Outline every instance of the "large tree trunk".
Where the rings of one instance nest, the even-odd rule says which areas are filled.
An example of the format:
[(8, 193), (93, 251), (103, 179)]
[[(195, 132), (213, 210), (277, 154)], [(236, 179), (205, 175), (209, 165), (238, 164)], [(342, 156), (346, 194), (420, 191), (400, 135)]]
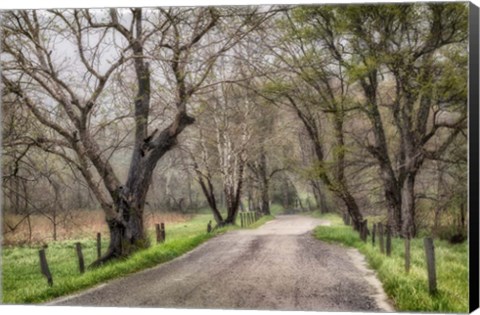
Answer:
[(270, 209), (270, 205), (269, 186), (269, 180), (267, 179), (265, 179), (262, 186), (261, 195), (261, 211), (263, 215), (269, 215), (271, 214)]
[(398, 186), (397, 181), (395, 177), (389, 169), (381, 169), (384, 187), (384, 191), (385, 199), (387, 204), (388, 224), (391, 232), (395, 235), (400, 234), (402, 227), (402, 209), (401, 205), (402, 201), (401, 190)]
[(411, 238), (415, 237), (416, 233), (415, 216), (415, 192), (414, 190), (416, 173), (408, 173), (403, 183), (401, 191), (402, 201), (402, 216), (403, 220), (402, 225), (402, 236), (406, 238)]
[(396, 175), (392, 167), (392, 164), (388, 152), (387, 139), (385, 133), (384, 126), (377, 102), (377, 91), (378, 87), (377, 72), (375, 69), (370, 75), (362, 79), (361, 83), (364, 93), (368, 100), (366, 113), (371, 123), (371, 127), (375, 140), (373, 145), (367, 145), (367, 150), (377, 161), (380, 168), (380, 172), (383, 183), (385, 200), (387, 204), (388, 226), (390, 230), (393, 234), (400, 234), (402, 223), (401, 200), (402, 202), (401, 192)]
[(209, 206), (211, 210), (217, 225), (219, 225), (223, 224), (223, 218), (219, 210), (218, 209), (216, 200), (213, 186), (210, 179), (208, 177), (204, 180), (201, 173), (197, 173), (199, 174), (199, 182), (201, 186), (203, 192), (207, 200)]
[(310, 183), (314, 196), (317, 207), (320, 211), (322, 213), (326, 213), (330, 212), (330, 209), (327, 203), (326, 197), (324, 192), (322, 190), (321, 184), (316, 180), (311, 180)]
[(230, 182), (236, 187), (228, 186), (224, 189), (227, 207), (227, 217), (224, 222), (224, 224), (235, 224), (236, 218), (238, 212), (243, 184), (244, 161), (240, 161), (238, 168), (238, 177), (235, 181)]
[(348, 191), (344, 191), (342, 194), (341, 198), (345, 204), (347, 208), (347, 210), (349, 214), (352, 219), (353, 226), (355, 230), (359, 231), (362, 223), (363, 221), (363, 217), (361, 213), (357, 203), (355, 199)]
[(115, 219), (107, 220), (110, 236), (110, 241), (108, 250), (106, 255), (96, 262), (97, 265), (109, 259), (123, 257), (138, 249), (148, 247), (149, 243), (144, 231), (143, 218), (143, 211), (134, 210), (126, 205), (124, 205), (124, 213), (132, 213), (127, 215), (122, 219)]
[(267, 172), (267, 159), (263, 145), (261, 149), (259, 168), (258, 166), (261, 179), (260, 181), (261, 185), (261, 189), (260, 193), (261, 197), (261, 207), (260, 209), (263, 215), (270, 215), (270, 208), (269, 185), (269, 176)]

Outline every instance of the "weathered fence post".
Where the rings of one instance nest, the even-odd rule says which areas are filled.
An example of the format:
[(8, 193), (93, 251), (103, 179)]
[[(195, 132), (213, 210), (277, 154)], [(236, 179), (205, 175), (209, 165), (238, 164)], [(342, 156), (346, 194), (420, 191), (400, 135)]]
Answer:
[(364, 234), (364, 222), (360, 222), (360, 229), (359, 227), (360, 239), (363, 241), (365, 241)]
[(80, 242), (78, 242), (74, 245), (76, 245), (76, 250), (78, 258), (79, 264), (79, 270), (82, 275), (85, 271), (84, 258), (83, 259), (82, 247)]
[(391, 242), (391, 230), (389, 226), (387, 226), (386, 233), (387, 233), (386, 242), (386, 252), (387, 256), (391, 256), (392, 243)]
[(100, 258), (101, 256), (101, 233), (97, 233), (97, 238), (96, 242), (97, 250), (97, 257)]
[(368, 234), (370, 234), (370, 232), (368, 230), (368, 220), (365, 220), (363, 223), (363, 228), (365, 229), (364, 234), (365, 232), (365, 242), (367, 242), (368, 238)]
[(407, 236), (407, 238), (405, 238), (405, 267), (406, 273), (409, 273), (410, 267), (410, 240)]
[(363, 242), (367, 242), (368, 226), (368, 221), (366, 220), (362, 221), (364, 222), (360, 222), (360, 226), (359, 231), (360, 237)]
[(424, 244), (427, 264), (428, 278), (429, 286), (429, 290), (430, 294), (435, 294), (437, 291), (436, 275), (435, 260), (435, 255), (433, 239), (429, 237), (428, 237), (424, 239)]
[(207, 225), (207, 233), (210, 233), (212, 230), (211, 222), (212, 224), (212, 222), (211, 219)]
[(163, 242), (167, 241), (166, 240), (166, 236), (165, 225), (162, 221), (161, 226), (162, 243)]
[(42, 249), (40, 250), (39, 251), (40, 265), (42, 274), (46, 277), (48, 282), (49, 286), (52, 286), (53, 285), (53, 281), (52, 276), (49, 269), (46, 257), (45, 250), (46, 249)]
[(381, 223), (379, 223), (378, 226), (379, 241), (380, 247), (380, 252), (383, 254), (385, 250), (384, 245), (384, 233), (383, 224)]
[(375, 246), (375, 242), (376, 232), (377, 225), (375, 224), (373, 224), (372, 231), (372, 246)]
[(162, 240), (161, 239), (162, 236), (160, 228), (160, 224), (157, 224), (155, 225), (156, 229), (156, 237), (157, 245), (159, 242), (160, 244)]

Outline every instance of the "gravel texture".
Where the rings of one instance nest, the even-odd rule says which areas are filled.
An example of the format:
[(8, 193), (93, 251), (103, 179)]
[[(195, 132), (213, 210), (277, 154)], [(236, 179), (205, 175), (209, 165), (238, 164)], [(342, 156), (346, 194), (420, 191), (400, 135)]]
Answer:
[(256, 230), (240, 230), (229, 232), (208, 241), (189, 253), (172, 261), (121, 279), (115, 280), (79, 294), (53, 301), (50, 305), (117, 306), (130, 307), (200, 308), (223, 309), (339, 311), (393, 311), (387, 300), (380, 284), (372, 271), (367, 269), (362, 256), (354, 250), (316, 240), (311, 234), (315, 226), (330, 223), (321, 220), (299, 215), (279, 216)]

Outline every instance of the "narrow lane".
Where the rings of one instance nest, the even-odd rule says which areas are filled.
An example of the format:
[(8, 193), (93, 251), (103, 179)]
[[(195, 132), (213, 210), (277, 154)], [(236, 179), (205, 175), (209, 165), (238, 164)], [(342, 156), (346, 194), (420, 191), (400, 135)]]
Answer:
[(314, 227), (328, 222), (304, 216), (289, 215), (280, 217), (255, 230), (242, 230), (230, 232), (212, 239), (191, 252), (168, 263), (121, 279), (116, 280), (79, 294), (54, 301), (49, 304), (64, 305), (146, 307), (202, 308), (276, 310), (349, 311), (392, 311), (373, 272), (366, 269), (360, 255), (354, 250), (318, 241), (310, 234)]

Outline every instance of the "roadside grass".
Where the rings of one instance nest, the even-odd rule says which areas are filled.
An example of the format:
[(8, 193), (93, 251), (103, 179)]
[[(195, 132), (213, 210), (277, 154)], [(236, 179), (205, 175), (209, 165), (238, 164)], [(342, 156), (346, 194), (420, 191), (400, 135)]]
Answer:
[(280, 215), (284, 213), (285, 212), (285, 208), (282, 205), (278, 204), (274, 204), (272, 203), (270, 207), (270, 212), (272, 216)]
[(260, 218), (260, 219), (249, 226), (246, 228), (254, 229), (259, 227), (267, 222), (272, 220), (276, 218), (272, 215), (265, 215)]
[(357, 233), (349, 226), (345, 226), (339, 216), (333, 214), (321, 215), (317, 213), (313, 216), (332, 221), (332, 226), (318, 226), (314, 232), (316, 238), (328, 242), (340, 243), (349, 247), (355, 247), (364, 255), (371, 268), (376, 270), (379, 279), (382, 283), (385, 291), (398, 311), (415, 311), (468, 313), (468, 244), (452, 245), (445, 241), (435, 240), (435, 249), (438, 293), (432, 296), (428, 291), (428, 282), (423, 240), (419, 238), (411, 240), (411, 264), (410, 271), (407, 275), (404, 266), (404, 240), (399, 238), (392, 238), (392, 252), (391, 257), (381, 254), (377, 239), (374, 247), (369, 236), (367, 243), (362, 242)]
[[(206, 234), (207, 222), (212, 219), (212, 215), (202, 214), (193, 217), (190, 221), (170, 225), (166, 225), (166, 242), (162, 244), (155, 244), (154, 230), (148, 233), (152, 246), (136, 253), (124, 260), (111, 262), (92, 270), (87, 270), (83, 275), (79, 274), (75, 245), (79, 240), (82, 244), (84, 259), (87, 266), (96, 259), (96, 242), (94, 234), (91, 238), (53, 242), (49, 243), (46, 252), (47, 258), (54, 283), (52, 287), (48, 286), (46, 280), (40, 272), (38, 257), (39, 246), (30, 247), (26, 246), (7, 247), (2, 250), (2, 302), (7, 304), (36, 303), (44, 302), (60, 296), (93, 286), (102, 282), (132, 273), (168, 261), (189, 251), (210, 238), (231, 229), (239, 228), (235, 226), (216, 229), (211, 234)], [(108, 239), (102, 239), (102, 252), (106, 251), (108, 244)]]

